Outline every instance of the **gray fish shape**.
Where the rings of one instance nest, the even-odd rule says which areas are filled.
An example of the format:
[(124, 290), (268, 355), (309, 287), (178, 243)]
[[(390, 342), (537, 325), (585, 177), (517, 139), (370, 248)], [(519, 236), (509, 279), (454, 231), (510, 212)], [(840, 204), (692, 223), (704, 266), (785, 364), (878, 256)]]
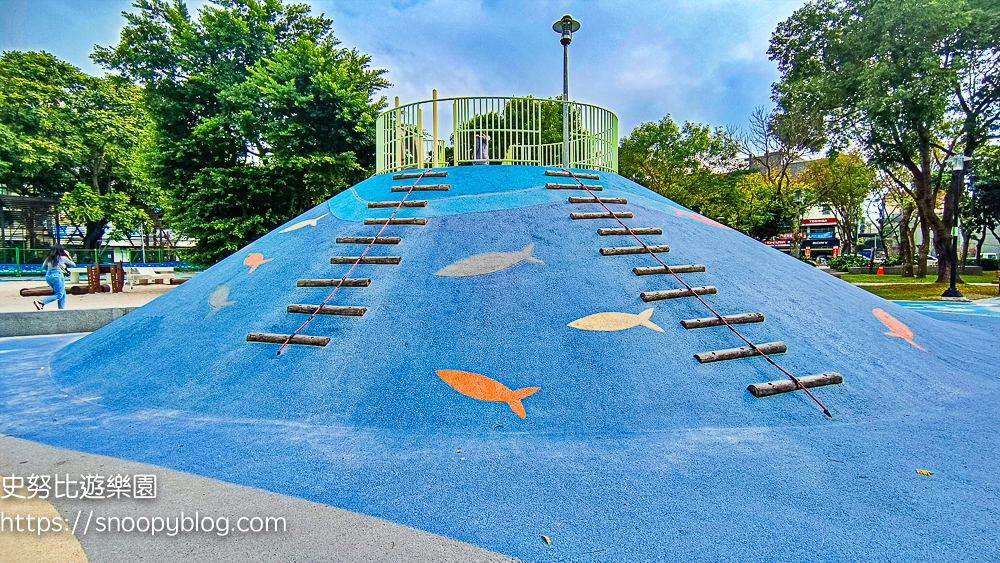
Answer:
[(229, 288), (223, 285), (217, 288), (208, 298), (208, 303), (212, 309), (207, 316), (213, 315), (224, 307), (236, 304), (232, 301), (228, 301), (229, 295)]
[(530, 255), (534, 248), (534, 243), (528, 245), (519, 251), (509, 252), (491, 252), (474, 255), (457, 261), (437, 271), (434, 275), (442, 277), (466, 277), (490, 274), (509, 268), (523, 261), (545, 264), (543, 261)]

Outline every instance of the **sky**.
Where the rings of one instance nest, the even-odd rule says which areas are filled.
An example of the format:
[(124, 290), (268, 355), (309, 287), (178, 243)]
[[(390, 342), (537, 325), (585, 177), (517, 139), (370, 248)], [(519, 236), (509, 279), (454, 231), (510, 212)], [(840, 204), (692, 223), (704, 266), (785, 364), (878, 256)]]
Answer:
[[(770, 36), (776, 25), (803, 4), (804, 0), (612, 0), (572, 1), (522, 0), (395, 0), (305, 0), (314, 10), (333, 20), (334, 33), (345, 45), (371, 55), (373, 67), (387, 69), (392, 87), (382, 92), (391, 99), (398, 94), (403, 104), (430, 98), (432, 87), (442, 96), (509, 95), (557, 96), (562, 92), (562, 48), (551, 24), (567, 12), (583, 24), (570, 45), (570, 99), (608, 108), (618, 114), (622, 136), (644, 121), (655, 121), (670, 113), (679, 123), (687, 120), (718, 126), (744, 126), (755, 106), (770, 105), (770, 87), (779, 75), (766, 53)], [(104, 72), (88, 58), (95, 45), (115, 45), (125, 21), (120, 12), (132, 10), (131, 0), (0, 0), (0, 50), (44, 50), (93, 74)], [(188, 1), (192, 13), (206, 1)]]

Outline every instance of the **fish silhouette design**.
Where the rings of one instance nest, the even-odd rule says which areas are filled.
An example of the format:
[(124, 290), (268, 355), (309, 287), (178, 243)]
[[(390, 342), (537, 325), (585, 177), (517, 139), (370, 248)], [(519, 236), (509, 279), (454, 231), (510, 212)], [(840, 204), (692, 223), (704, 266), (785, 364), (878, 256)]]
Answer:
[(618, 312), (605, 312), (589, 315), (571, 322), (567, 326), (583, 330), (596, 331), (617, 331), (624, 330), (641, 325), (659, 332), (665, 331), (649, 319), (655, 309), (649, 308), (638, 314), (634, 314)]
[(274, 259), (272, 258), (264, 259), (263, 254), (258, 252), (254, 252), (256, 253), (251, 253), (246, 256), (243, 263), (247, 266), (250, 266), (250, 269), (248, 273), (252, 273), (256, 268), (265, 263)]
[(676, 215), (678, 215), (692, 218), (707, 224), (724, 229), (728, 229), (729, 227), (696, 213), (694, 213), (679, 209), (676, 210)]
[(519, 251), (509, 252), (491, 252), (474, 255), (457, 261), (437, 271), (434, 275), (442, 277), (465, 277), (476, 276), (494, 273), (511, 267), (523, 261), (545, 264), (543, 261), (531, 255), (534, 248), (534, 243), (528, 245)]
[(317, 218), (304, 220), (288, 227), (278, 232), (285, 233), (297, 230), (307, 226), (317, 226), (317, 222), (329, 214), (325, 213)]
[(526, 417), (526, 411), (520, 401), (526, 397), (531, 395), (540, 390), (540, 387), (528, 387), (516, 390), (512, 390), (496, 380), (480, 374), (458, 370), (436, 370), (437, 375), (454, 389), (460, 393), (478, 400), (507, 403), (514, 412), (522, 419)]
[(217, 288), (208, 298), (208, 304), (212, 309), (207, 316), (213, 315), (224, 307), (232, 305), (236, 303), (228, 300), (229, 296), (229, 288), (223, 285)]
[(871, 311), (890, 331), (885, 333), (886, 335), (899, 338), (904, 340), (922, 351), (927, 350), (915, 343), (913, 339), (914, 335), (912, 331), (904, 324), (880, 308), (876, 308)]

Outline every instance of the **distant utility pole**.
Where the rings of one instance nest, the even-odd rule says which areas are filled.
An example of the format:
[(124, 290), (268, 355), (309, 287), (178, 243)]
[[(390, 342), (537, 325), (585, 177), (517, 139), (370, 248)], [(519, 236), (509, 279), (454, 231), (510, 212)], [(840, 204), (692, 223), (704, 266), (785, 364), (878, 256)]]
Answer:
[(569, 98), (568, 75), (568, 47), (572, 40), (572, 34), (580, 29), (581, 23), (575, 20), (567, 13), (561, 19), (554, 23), (552, 27), (554, 31), (561, 34), (560, 42), (563, 47), (563, 94), (562, 98), (563, 104), (563, 125), (562, 158), (563, 167), (568, 168), (570, 164), (569, 153)]

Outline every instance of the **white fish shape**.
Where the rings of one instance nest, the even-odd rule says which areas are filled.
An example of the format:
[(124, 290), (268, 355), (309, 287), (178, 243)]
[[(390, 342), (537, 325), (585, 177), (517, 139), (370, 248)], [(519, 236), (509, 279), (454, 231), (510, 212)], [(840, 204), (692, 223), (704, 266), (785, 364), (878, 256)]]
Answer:
[(220, 286), (209, 296), (208, 303), (212, 309), (207, 316), (211, 316), (213, 315), (224, 307), (233, 305), (236, 303), (228, 300), (229, 296), (229, 288), (224, 285)]
[(624, 330), (641, 325), (659, 332), (666, 332), (650, 320), (654, 309), (650, 308), (638, 314), (618, 312), (605, 312), (589, 315), (571, 322), (567, 326), (583, 330), (598, 331), (617, 331)]
[(313, 219), (307, 219), (283, 229), (278, 233), (285, 233), (297, 230), (304, 227), (309, 226), (317, 227), (317, 222), (329, 214), (325, 213), (320, 216)]
[(511, 267), (523, 261), (545, 264), (543, 261), (531, 255), (534, 248), (534, 243), (528, 245), (519, 251), (509, 252), (491, 252), (474, 255), (457, 261), (437, 271), (434, 275), (442, 277), (465, 277), (476, 276), (494, 273)]

